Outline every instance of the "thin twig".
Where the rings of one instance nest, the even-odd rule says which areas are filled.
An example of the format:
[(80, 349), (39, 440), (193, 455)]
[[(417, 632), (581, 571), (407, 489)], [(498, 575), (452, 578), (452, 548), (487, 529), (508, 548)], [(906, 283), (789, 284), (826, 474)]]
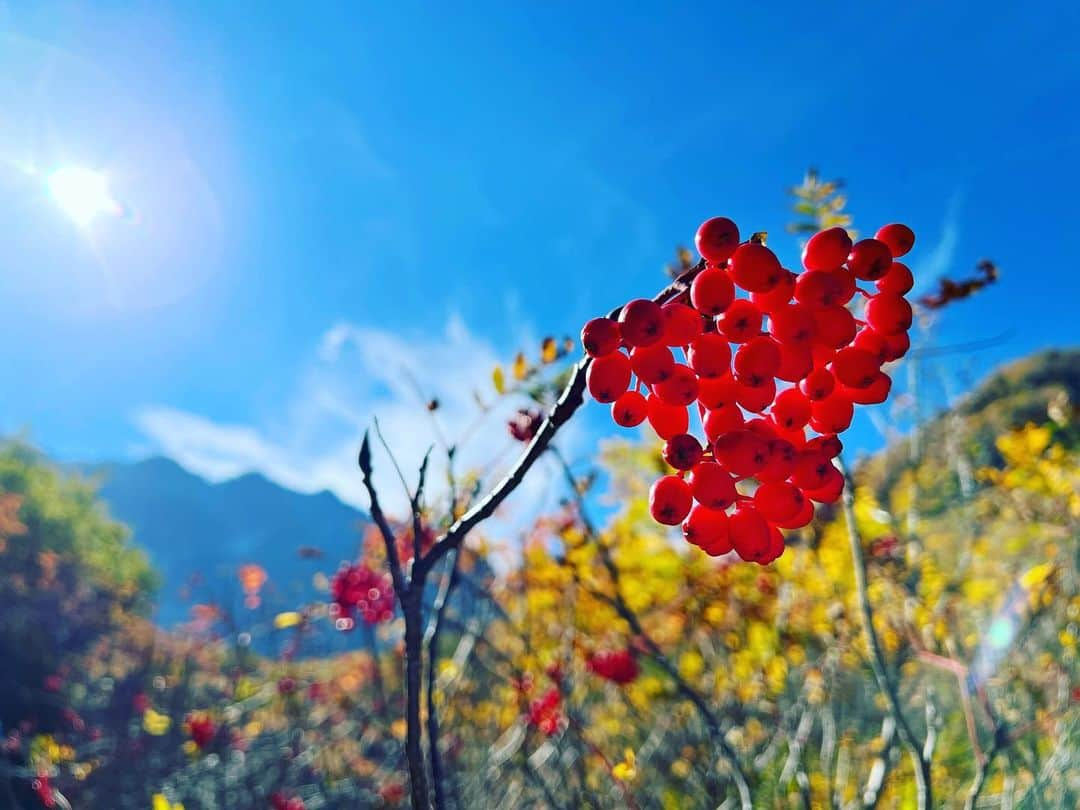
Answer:
[(868, 592), (866, 563), (854, 512), (854, 483), (841, 458), (837, 456), (836, 463), (845, 480), (842, 498), (842, 504), (849, 536), (857, 594), (863, 625), (871, 655), (872, 668), (880, 690), (884, 693), (902, 741), (912, 760), (916, 781), (919, 810), (929, 810), (932, 806), (932, 787), (929, 761), (924, 758), (918, 741), (902, 710), (896, 685), (889, 674), (887, 664), (873, 621), (873, 614)]

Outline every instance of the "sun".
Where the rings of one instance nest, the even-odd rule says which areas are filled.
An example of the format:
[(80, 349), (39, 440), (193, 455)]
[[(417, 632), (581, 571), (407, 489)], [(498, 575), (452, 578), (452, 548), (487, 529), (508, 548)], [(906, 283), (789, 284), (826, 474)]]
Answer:
[(117, 205), (109, 191), (105, 174), (85, 168), (68, 167), (55, 170), (48, 176), (47, 183), (50, 194), (62, 210), (80, 227), (86, 226), (99, 215), (115, 212)]

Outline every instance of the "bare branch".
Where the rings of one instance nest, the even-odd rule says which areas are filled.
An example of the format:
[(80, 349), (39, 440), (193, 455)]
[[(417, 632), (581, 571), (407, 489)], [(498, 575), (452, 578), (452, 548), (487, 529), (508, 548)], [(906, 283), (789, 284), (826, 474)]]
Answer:
[(408, 586), (399, 559), (394, 532), (382, 510), (374, 484), (370, 449), (369, 434), (365, 432), (358, 458), (358, 463), (369, 498), (371, 516), (383, 538), (392, 579), (399, 602), (404, 598)]

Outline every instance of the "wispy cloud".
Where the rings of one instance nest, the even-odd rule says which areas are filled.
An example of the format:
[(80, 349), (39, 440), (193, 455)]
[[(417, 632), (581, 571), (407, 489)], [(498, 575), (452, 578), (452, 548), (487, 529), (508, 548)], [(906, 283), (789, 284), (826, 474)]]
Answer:
[[(455, 466), (459, 474), (468, 470), (481, 471), (491, 480), (503, 473), (521, 449), (506, 430), (506, 420), (520, 402), (494, 400), (489, 382), (493, 366), (502, 358), (494, 346), (473, 334), (459, 317), (451, 317), (442, 335), (412, 338), (344, 321), (329, 328), (313, 351), (310, 366), (297, 382), (294, 394), (268, 423), (252, 424), (226, 423), (164, 405), (150, 405), (136, 410), (134, 422), (154, 448), (193, 472), (218, 482), (253, 470), (297, 492), (329, 490), (346, 502), (366, 509), (367, 501), (356, 465), (356, 455), (363, 432), (376, 418), (406, 476), (413, 478), (426, 450), (435, 445), (429, 479), (432, 496), (446, 492), (446, 455), (441, 443), (460, 444)], [(402, 514), (408, 501), (388, 457), (372, 434), (377, 483), (386, 508)], [(513, 501), (529, 513), (552, 503), (562, 490), (552, 468), (530, 477)], [(571, 448), (582, 438), (581, 430), (569, 425), (560, 441)], [(438, 411), (430, 415), (424, 405), (429, 398), (438, 398)], [(476, 402), (478, 396), (491, 406), (484, 413)]]
[(912, 267), (914, 277), (918, 280), (920, 288), (934, 286), (939, 278), (953, 270), (959, 238), (959, 218), (962, 201), (962, 194), (958, 189), (950, 198), (946, 208), (937, 242), (931, 248), (920, 251), (920, 258)]

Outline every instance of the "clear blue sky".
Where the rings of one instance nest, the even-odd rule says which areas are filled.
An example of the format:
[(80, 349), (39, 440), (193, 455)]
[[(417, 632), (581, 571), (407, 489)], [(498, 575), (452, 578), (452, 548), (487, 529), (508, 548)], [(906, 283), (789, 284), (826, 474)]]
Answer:
[[(868, 232), (893, 219), (912, 224), (920, 239), (912, 264), (928, 287), (942, 270), (964, 275), (983, 255), (995, 258), (1005, 273), (998, 288), (949, 313), (934, 340), (952, 344), (1014, 330), (1012, 340), (963, 362), (967, 374), (1039, 348), (1078, 343), (1075, 236), (1080, 169), (1080, 17), (1075, 4), (848, 4), (657, 4), (652, 12), (628, 12), (626, 3), (473, 3), (467, 16), (443, 4), (77, 3), (0, 4), (0, 433), (29, 426), (37, 443), (63, 459), (117, 458), (163, 450), (214, 476), (257, 467), (292, 485), (345, 475), (360, 423), (410, 393), (385, 371), (402, 357), (463, 413), (470, 386), (485, 388), (491, 359), (509, 359), (525, 338), (576, 332), (584, 319), (663, 284), (658, 268), (707, 215), (731, 215), (748, 231), (765, 229), (788, 264), (797, 261), (795, 242), (781, 231), (788, 218), (786, 190), (810, 164), (847, 179), (857, 226)], [(100, 169), (130, 214), (79, 229), (46, 197), (45, 176), (64, 165)], [(876, 441), (862, 422), (859, 446)]]

